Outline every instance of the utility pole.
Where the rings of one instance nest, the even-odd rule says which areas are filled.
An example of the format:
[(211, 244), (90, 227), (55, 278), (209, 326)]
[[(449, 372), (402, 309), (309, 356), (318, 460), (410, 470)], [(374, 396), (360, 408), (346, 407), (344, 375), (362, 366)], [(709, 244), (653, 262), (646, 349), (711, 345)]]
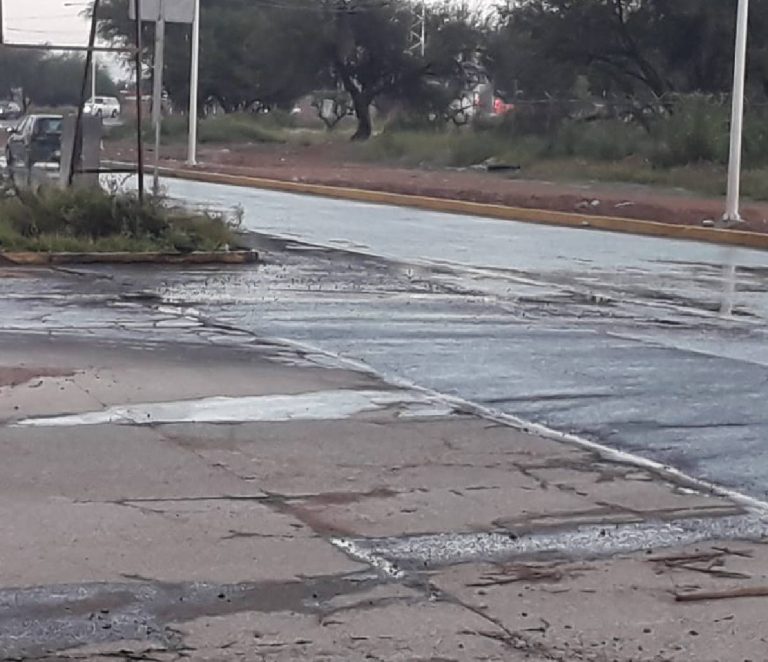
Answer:
[(155, 156), (153, 176), (153, 195), (158, 196), (160, 189), (159, 178), (162, 120), (162, 99), (164, 64), (165, 32), (165, 0), (159, 0), (158, 13), (155, 30), (155, 41), (153, 65), (153, 84), (152, 117), (155, 133)]
[(89, 70), (92, 78), (93, 74), (94, 48), (97, 34), (99, 0), (93, 0), (91, 22), (89, 36), (88, 47), (81, 85), (78, 105), (76, 113), (71, 159), (69, 161), (66, 176), (67, 186), (71, 187), (74, 182), (76, 171), (81, 168), (83, 132), (82, 126), (87, 90), (87, 82)]
[(199, 84), (199, 64), (200, 42), (200, 0), (193, 0), (194, 4), (194, 15), (192, 27), (191, 50), (190, 95), (189, 100), (189, 115), (188, 119), (189, 129), (187, 159), (187, 165), (196, 166), (197, 158), (198, 102)]

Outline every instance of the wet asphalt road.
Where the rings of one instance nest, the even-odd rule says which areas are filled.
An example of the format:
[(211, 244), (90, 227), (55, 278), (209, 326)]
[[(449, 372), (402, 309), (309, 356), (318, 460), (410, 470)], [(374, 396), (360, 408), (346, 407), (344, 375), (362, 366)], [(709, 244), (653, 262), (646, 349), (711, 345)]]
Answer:
[[(169, 181), (170, 195), (215, 207), (243, 206), (245, 227), (260, 234), (253, 239), (265, 255), (266, 265), (236, 270), (93, 270), (108, 278), (82, 279), (67, 287), (101, 296), (148, 290), (182, 306), (191, 316), (210, 317), (263, 338), (283, 338), (363, 361), (385, 375), (406, 380), (673, 465), (696, 476), (734, 487), (760, 498), (768, 498), (768, 414), (768, 348), (765, 319), (768, 314), (768, 253), (734, 250), (740, 269), (736, 318), (722, 321), (715, 313), (720, 302), (722, 247), (438, 214), (245, 189)], [(71, 302), (45, 314), (48, 328), (92, 323), (99, 334), (144, 334), (138, 305), (108, 308)], [(25, 300), (14, 311), (34, 327), (40, 313)], [(121, 318), (119, 329), (107, 322), (111, 314)]]
[(768, 253), (734, 250), (740, 269), (736, 318), (723, 320), (718, 317), (724, 249), (709, 245), (473, 218), (180, 181), (168, 181), (170, 195), (222, 208), (241, 205), (246, 229), (258, 232), (268, 263), (259, 269), (220, 274), (202, 270), (181, 276), (165, 272), (129, 278), (131, 285), (157, 291), (165, 298), (262, 337), (286, 338), (366, 362), (382, 373), (491, 406), (496, 409), (665, 462), (690, 473), (764, 498), (768, 497), (768, 414), (768, 349), (765, 319), (768, 314)]

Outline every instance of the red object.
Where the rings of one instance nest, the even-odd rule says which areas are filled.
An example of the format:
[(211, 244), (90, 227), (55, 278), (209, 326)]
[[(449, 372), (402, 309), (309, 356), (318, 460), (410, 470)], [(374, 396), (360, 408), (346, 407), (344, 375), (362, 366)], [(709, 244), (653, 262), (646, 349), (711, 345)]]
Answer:
[(514, 110), (515, 107), (514, 104), (509, 104), (503, 101), (501, 98), (495, 97), (493, 103), (493, 111), (494, 115), (503, 115)]

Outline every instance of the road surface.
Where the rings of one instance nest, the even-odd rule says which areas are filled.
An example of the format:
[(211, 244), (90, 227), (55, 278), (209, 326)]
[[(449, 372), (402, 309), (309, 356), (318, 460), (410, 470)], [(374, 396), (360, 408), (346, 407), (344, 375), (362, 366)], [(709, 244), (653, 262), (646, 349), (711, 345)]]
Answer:
[(768, 413), (768, 348), (765, 321), (768, 316), (768, 253), (738, 249), (730, 251), (739, 266), (736, 316), (726, 320), (718, 316), (725, 249), (711, 245), (492, 220), (181, 181), (167, 181), (170, 195), (216, 208), (242, 207), (245, 227), (266, 237), (281, 236), (282, 243), (261, 239), (271, 263), (254, 273), (132, 276), (130, 282), (258, 336), (287, 338), (367, 363), (386, 376), (398, 378), (667, 463), (702, 478), (742, 490), (762, 499), (768, 497)]

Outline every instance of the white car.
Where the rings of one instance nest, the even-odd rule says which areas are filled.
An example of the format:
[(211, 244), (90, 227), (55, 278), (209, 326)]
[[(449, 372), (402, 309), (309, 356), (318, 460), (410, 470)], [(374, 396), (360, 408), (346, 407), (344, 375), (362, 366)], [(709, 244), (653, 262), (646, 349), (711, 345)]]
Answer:
[(121, 112), (121, 106), (119, 100), (114, 97), (106, 97), (98, 96), (88, 100), (84, 107), (84, 113), (98, 117), (117, 118)]

